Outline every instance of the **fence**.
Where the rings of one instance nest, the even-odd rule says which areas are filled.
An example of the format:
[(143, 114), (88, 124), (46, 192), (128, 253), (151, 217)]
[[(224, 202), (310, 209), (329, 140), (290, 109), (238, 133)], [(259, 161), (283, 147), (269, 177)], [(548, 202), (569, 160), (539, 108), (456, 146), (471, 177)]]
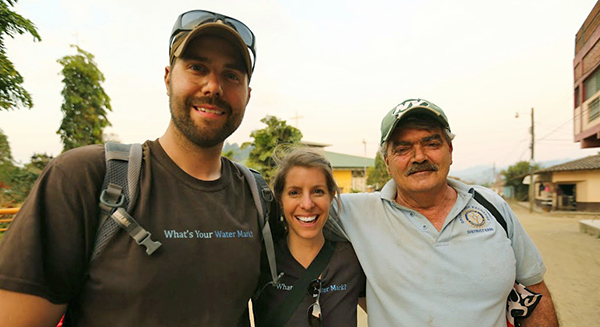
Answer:
[[(8, 208), (6, 209), (0, 209), (0, 232), (5, 232), (8, 228), (9, 224), (13, 221), (13, 217), (19, 210), (19, 208)], [(8, 216), (10, 218), (5, 218)]]

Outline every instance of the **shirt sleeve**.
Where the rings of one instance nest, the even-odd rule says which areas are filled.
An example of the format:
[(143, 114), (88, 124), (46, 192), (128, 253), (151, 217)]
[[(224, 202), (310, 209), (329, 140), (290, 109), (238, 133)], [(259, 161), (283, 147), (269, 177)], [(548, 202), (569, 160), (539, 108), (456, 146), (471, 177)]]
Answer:
[(98, 198), (105, 171), (103, 148), (99, 146), (89, 146), (68, 151), (49, 163), (40, 176), (0, 244), (0, 289), (40, 296), (54, 303), (66, 303), (77, 294), (82, 283), (97, 228)]
[(546, 269), (539, 251), (506, 201), (502, 199), (494, 193), (494, 203), (505, 218), (507, 222), (507, 227), (509, 236), (515, 256), (516, 262), (516, 277), (517, 281), (525, 285), (532, 285), (541, 282), (546, 271)]

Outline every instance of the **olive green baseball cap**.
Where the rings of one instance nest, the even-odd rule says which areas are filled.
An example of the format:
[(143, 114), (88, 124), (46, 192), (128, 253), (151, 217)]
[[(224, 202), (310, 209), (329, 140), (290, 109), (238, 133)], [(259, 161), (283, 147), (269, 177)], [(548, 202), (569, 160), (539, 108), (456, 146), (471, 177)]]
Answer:
[(384, 117), (381, 124), (381, 136), (380, 145), (387, 141), (391, 135), (398, 123), (403, 118), (416, 113), (422, 113), (430, 116), (442, 124), (443, 127), (450, 131), (450, 128), (448, 120), (443, 110), (432, 102), (422, 99), (407, 99), (396, 106), (387, 113)]

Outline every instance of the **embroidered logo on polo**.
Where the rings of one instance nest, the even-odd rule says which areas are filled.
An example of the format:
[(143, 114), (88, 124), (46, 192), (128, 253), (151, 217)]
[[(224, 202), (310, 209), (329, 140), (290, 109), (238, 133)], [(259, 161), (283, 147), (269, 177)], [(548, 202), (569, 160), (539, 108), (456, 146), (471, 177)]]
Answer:
[(482, 228), (486, 225), (486, 220), (484, 214), (480, 211), (476, 209), (468, 209), (464, 211), (463, 211), (462, 215), (464, 216), (465, 221), (475, 228)]
[(467, 206), (459, 215), (459, 220), (462, 224), (466, 224), (469, 228), (466, 232), (467, 234), (480, 233), (491, 232), (495, 229), (489, 226), (488, 222), (492, 221), (487, 213), (479, 208), (474, 206)]
[(182, 231), (172, 230), (164, 230), (164, 234), (167, 239), (224, 239), (247, 238), (253, 238), (254, 236), (253, 231), (238, 230), (234, 231), (225, 231), (217, 230), (211, 231), (189, 230)]

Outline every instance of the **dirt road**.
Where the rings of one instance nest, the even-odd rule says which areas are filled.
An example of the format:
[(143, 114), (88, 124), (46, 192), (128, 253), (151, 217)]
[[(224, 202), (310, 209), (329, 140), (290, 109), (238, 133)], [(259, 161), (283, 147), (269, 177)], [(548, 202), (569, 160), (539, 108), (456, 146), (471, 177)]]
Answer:
[(526, 230), (537, 246), (543, 257), (547, 270), (545, 280), (551, 292), (561, 323), (562, 327), (587, 327), (600, 326), (600, 238), (579, 232), (579, 219), (600, 219), (600, 217), (534, 213), (530, 214), (527, 209), (518, 204), (510, 204)]
[[(528, 209), (517, 203), (511, 203), (512, 207), (524, 227), (537, 246), (543, 257), (547, 270), (545, 281), (551, 292), (561, 323), (561, 327), (600, 327), (600, 238), (579, 232), (579, 219), (600, 219), (600, 216), (580, 216), (552, 213), (529, 213)], [(367, 327), (366, 316), (359, 308), (359, 327)]]

